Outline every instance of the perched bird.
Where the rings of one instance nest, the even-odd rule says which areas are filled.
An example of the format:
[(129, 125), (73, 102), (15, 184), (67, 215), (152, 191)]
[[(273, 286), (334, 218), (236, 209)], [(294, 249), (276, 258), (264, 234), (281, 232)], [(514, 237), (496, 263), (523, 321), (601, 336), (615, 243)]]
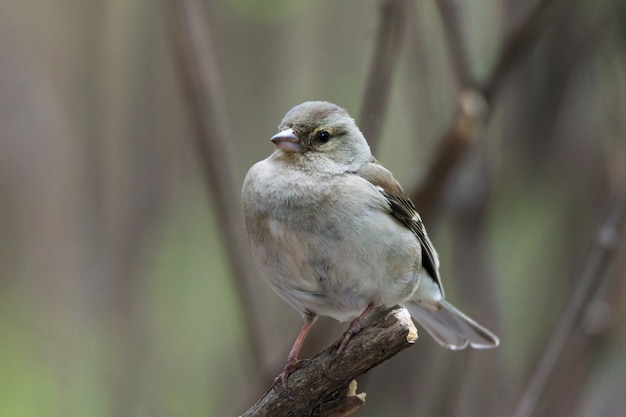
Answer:
[(346, 110), (330, 102), (312, 101), (295, 106), (284, 117), (279, 126), (279, 132), (270, 139), (278, 147), (268, 158), (253, 165), (245, 177), (243, 188), (243, 203), (246, 228), (253, 256), (263, 275), (280, 297), (301, 313), (305, 321), (289, 354), (284, 370), (277, 379), (286, 387), (289, 374), (297, 367), (297, 356), (307, 333), (318, 316), (329, 316), (341, 321), (352, 320), (339, 345), (337, 355), (341, 354), (353, 334), (362, 329), (364, 318), (375, 308), (391, 307), (397, 304), (405, 306), (419, 325), (426, 329), (439, 344), (453, 350), (467, 348), (494, 348), (500, 343), (496, 336), (444, 300), (444, 293), (440, 278), (438, 256), (413, 205), (391, 173), (374, 159), (364, 136)]

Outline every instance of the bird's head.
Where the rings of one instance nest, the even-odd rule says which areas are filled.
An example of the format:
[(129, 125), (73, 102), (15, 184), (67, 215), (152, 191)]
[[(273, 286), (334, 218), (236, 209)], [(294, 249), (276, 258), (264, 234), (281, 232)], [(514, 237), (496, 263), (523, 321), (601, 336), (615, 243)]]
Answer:
[(270, 139), (278, 148), (277, 153), (280, 157), (296, 163), (303, 168), (332, 173), (338, 173), (357, 170), (372, 158), (370, 149), (363, 135), (345, 109), (329, 102), (317, 101), (313, 101), (300, 104), (292, 108), (284, 117), (279, 126), (279, 132)]

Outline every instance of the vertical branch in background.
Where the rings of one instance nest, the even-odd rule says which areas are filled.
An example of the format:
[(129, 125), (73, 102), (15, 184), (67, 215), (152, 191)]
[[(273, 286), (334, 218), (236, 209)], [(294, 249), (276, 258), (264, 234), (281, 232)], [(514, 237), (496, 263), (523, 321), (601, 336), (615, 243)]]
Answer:
[(451, 61), (456, 77), (461, 89), (458, 98), (455, 117), (453, 123), (439, 142), (437, 150), (420, 188), (413, 193), (413, 199), (417, 205), (423, 219), (428, 223), (439, 202), (444, 189), (455, 169), (472, 142), (479, 136), (483, 129), (488, 112), (488, 104), (480, 91), (476, 87), (477, 83), (472, 71), (465, 40), (459, 6), (455, 0), (437, 0), (437, 4), (445, 32)]
[(463, 31), (463, 26), (458, 3), (458, 0), (437, 0), (436, 3), (439, 9), (439, 13), (441, 17), (446, 35), (450, 57), (457, 80), (462, 87), (475, 84), (476, 80), (472, 72)]
[(240, 205), (239, 188), (233, 179), (227, 142), (229, 136), (218, 114), (216, 103), (216, 91), (219, 91), (218, 71), (210, 39), (208, 24), (205, 11), (198, 0), (171, 0), (173, 48), (176, 53), (181, 78), (183, 82), (185, 97), (188, 102), (195, 135), (192, 136), (207, 188), (208, 195), (215, 196), (212, 200), (216, 207), (219, 218), (218, 224), (221, 230), (238, 292), (247, 332), (250, 349), (257, 366), (262, 366), (265, 351), (263, 342), (264, 326), (263, 316), (259, 298), (255, 296), (256, 272), (249, 256), (240, 256), (248, 251)]
[(607, 272), (615, 259), (616, 248), (620, 246), (620, 240), (624, 238), (623, 224), (626, 217), (626, 184), (624, 184), (621, 193), (596, 237), (595, 246), (566, 304), (559, 320), (535, 367), (526, 387), (518, 402), (513, 417), (531, 417), (560, 359), (570, 337), (579, 324), (599, 289), (613, 276)]
[(377, 33), (377, 39), (363, 98), (359, 118), (359, 126), (367, 139), (372, 149), (376, 149), (380, 140), (381, 126), (386, 112), (390, 90), (392, 72), (399, 53), (406, 24), (407, 0), (382, 0), (380, 7), (379, 26)]

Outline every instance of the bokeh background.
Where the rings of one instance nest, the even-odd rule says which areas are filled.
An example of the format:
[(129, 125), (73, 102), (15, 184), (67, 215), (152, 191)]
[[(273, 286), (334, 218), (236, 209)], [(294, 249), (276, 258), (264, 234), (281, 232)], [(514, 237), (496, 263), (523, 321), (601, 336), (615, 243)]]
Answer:
[[(135, 0), (3, 0), (0, 9), (0, 415), (9, 417), (56, 416), (214, 416), (242, 414), (265, 390), (279, 371), (302, 322), (298, 314), (272, 293), (249, 263), (249, 253), (233, 226), (240, 217), (239, 192), (247, 168), (274, 150), (269, 139), (286, 110), (305, 100), (324, 99), (343, 106), (376, 138), (375, 153), (409, 192), (419, 190), (458, 112), (458, 96), (463, 89), (487, 85), (506, 53), (513, 57), (486, 100), (488, 114), (454, 163), (433, 199), (425, 224), (440, 255), (448, 299), (500, 335), (502, 346), (495, 351), (449, 352), (437, 347), (424, 332), (416, 345), (359, 379), (359, 390), (369, 394), (360, 416), (511, 416), (551, 334), (560, 327), (559, 316), (597, 245), (598, 232), (626, 181), (626, 8), (621, 0), (579, 1), (291, 0), (157, 1)], [(592, 280), (602, 284), (589, 297), (532, 416), (624, 416), (626, 376), (626, 274), (621, 227), (616, 230), (617, 246), (603, 262), (605, 271)], [(199, 50), (208, 53), (210, 82), (202, 92), (188, 81), (194, 62), (185, 58), (184, 38), (190, 19), (201, 28)], [(322, 350), (340, 335), (345, 326), (320, 318), (306, 344), (304, 357)], [(517, 46), (506, 48), (508, 38), (527, 22), (530, 28)], [(384, 30), (389, 34), (382, 59), (375, 51)], [(202, 153), (202, 140), (220, 145)]]

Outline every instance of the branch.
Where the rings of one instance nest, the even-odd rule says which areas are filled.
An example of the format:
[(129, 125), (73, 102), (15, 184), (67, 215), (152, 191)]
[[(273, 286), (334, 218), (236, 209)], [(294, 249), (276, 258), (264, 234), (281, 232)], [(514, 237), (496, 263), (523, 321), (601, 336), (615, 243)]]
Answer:
[(302, 416), (337, 417), (351, 414), (364, 404), (365, 393), (357, 394), (355, 378), (414, 344), (417, 338), (417, 331), (407, 310), (402, 307), (396, 307), (377, 320), (368, 325), (353, 337), (340, 358), (336, 360), (334, 355), (336, 344), (310, 359), (302, 362), (302, 366), (292, 373), (289, 378), (289, 395), (271, 388), (254, 406), (244, 413), (241, 417), (290, 416)]
[(473, 75), (468, 54), (468, 50), (462, 28), (462, 20), (460, 14), (459, 5), (457, 0), (437, 0), (436, 3), (439, 9), (447, 39), (448, 47), (453, 68), (455, 71), (457, 79), (461, 86), (473, 85), (476, 81)]
[(622, 193), (614, 205), (605, 223), (600, 229), (595, 240), (595, 246), (572, 293), (554, 330), (539, 359), (524, 391), (520, 398), (515, 410), (514, 417), (528, 417), (532, 415), (549, 380), (567, 344), (569, 337), (581, 322), (583, 314), (594, 298), (597, 292), (612, 276), (606, 272), (615, 259), (616, 249), (624, 237), (623, 224), (626, 217), (626, 186), (624, 186)]
[(487, 81), (483, 85), (482, 90), (488, 101), (491, 102), (499, 91), (503, 80), (520, 60), (524, 56), (530, 51), (543, 31), (548, 25), (548, 21), (554, 9), (555, 0), (540, 0), (529, 13), (526, 18), (507, 39), (501, 49), (501, 51)]
[(380, 139), (381, 123), (385, 115), (390, 92), (391, 76), (400, 48), (406, 22), (407, 6), (407, 0), (383, 0), (381, 4), (380, 18), (375, 49), (366, 85), (359, 117), (359, 125), (371, 147), (375, 149)]
[(437, 207), (444, 190), (462, 157), (473, 141), (475, 141), (484, 129), (485, 121), (488, 116), (488, 105), (481, 92), (473, 88), (467, 88), (459, 94), (456, 113), (452, 125), (440, 141), (432, 162), (419, 188), (412, 193), (410, 197), (415, 203), (422, 218), (427, 223)]
[(219, 88), (219, 77), (212, 46), (206, 14), (198, 0), (171, 0), (171, 25), (173, 41), (172, 47), (177, 55), (176, 61), (184, 89), (184, 97), (188, 103), (192, 122), (195, 133), (192, 137), (207, 188), (207, 196), (215, 196), (210, 200), (215, 206), (220, 219), (219, 224), (241, 303), (240, 311), (244, 314), (252, 354), (258, 366), (262, 366), (265, 355), (263, 336), (265, 329), (264, 322), (259, 319), (263, 310), (256, 290), (257, 274), (249, 256), (240, 256), (248, 251), (247, 239), (244, 232), (242, 214), (240, 208), (239, 186), (235, 184), (231, 167), (231, 160), (227, 140), (230, 136), (226, 131), (216, 105)]

